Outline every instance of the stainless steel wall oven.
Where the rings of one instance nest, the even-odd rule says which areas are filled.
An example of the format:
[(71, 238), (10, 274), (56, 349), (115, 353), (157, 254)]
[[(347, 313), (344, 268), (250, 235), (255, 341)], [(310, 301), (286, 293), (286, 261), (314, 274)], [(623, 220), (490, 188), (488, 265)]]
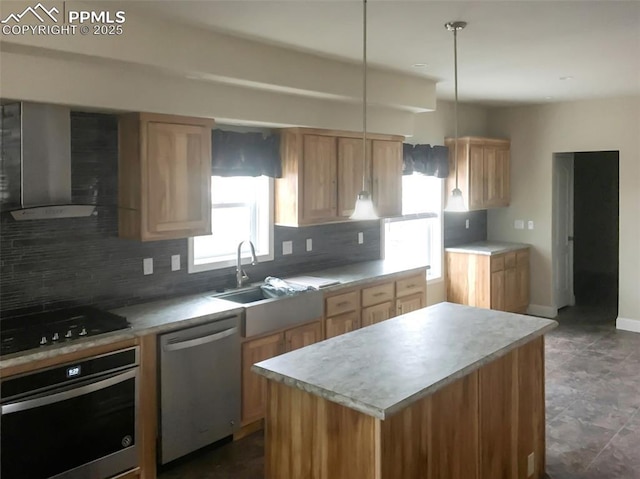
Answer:
[(138, 464), (136, 438), (138, 410), (139, 347), (134, 347), (4, 379), (0, 382), (1, 406), (0, 431), (0, 476), (4, 479), (104, 479), (134, 467)]

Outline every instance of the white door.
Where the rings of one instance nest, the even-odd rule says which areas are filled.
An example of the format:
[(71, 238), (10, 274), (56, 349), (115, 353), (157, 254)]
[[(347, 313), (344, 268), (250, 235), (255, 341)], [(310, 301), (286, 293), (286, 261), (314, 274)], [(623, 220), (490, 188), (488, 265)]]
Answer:
[(554, 229), (553, 250), (552, 254), (554, 265), (554, 292), (556, 309), (575, 304), (575, 299), (573, 285), (573, 222), (574, 200), (574, 164), (573, 153), (554, 154), (553, 171), (554, 190), (553, 203)]

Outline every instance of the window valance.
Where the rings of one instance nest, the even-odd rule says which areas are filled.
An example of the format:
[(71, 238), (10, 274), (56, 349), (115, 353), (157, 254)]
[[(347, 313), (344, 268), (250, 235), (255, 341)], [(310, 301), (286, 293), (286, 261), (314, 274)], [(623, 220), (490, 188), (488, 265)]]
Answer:
[(214, 129), (212, 133), (212, 175), (225, 177), (236, 176), (250, 176), (254, 177), (263, 175), (269, 177), (280, 178), (282, 174), (279, 146), (279, 136), (273, 134), (268, 136), (254, 132), (244, 133)]
[(423, 144), (414, 145), (405, 143), (403, 145), (403, 175), (408, 175), (416, 173), (428, 176), (434, 176), (438, 178), (447, 178), (449, 174), (448, 149), (446, 146)]

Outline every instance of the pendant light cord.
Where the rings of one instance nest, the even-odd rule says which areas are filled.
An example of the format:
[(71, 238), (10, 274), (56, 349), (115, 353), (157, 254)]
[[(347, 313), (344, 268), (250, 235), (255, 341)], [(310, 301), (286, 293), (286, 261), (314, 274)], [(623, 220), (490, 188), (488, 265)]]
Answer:
[(363, 169), (362, 190), (366, 192), (366, 153), (367, 149), (366, 144), (367, 120), (367, 0), (363, 0), (363, 103), (362, 110), (363, 118)]
[(458, 72), (457, 49), (457, 33), (458, 29), (454, 27), (453, 31), (454, 37), (454, 88), (455, 92), (454, 109), (454, 137), (455, 175), (455, 188), (458, 189)]

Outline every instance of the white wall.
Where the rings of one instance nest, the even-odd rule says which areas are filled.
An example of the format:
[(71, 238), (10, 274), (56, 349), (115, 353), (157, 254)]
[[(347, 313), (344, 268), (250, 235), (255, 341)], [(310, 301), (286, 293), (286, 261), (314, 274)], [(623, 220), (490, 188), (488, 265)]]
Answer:
[[(147, 16), (138, 9), (127, 10), (123, 35), (104, 36), (84, 35), (3, 35), (0, 44), (0, 96), (17, 100), (28, 100), (104, 109), (157, 112), (208, 117), (227, 123), (255, 123), (265, 126), (301, 126), (355, 130), (361, 130), (362, 71), (359, 63), (338, 61)], [(411, 135), (413, 130), (413, 112), (435, 109), (435, 82), (427, 78), (370, 67), (368, 76), (369, 132)], [(107, 2), (91, 2), (87, 9), (116, 9)], [(21, 10), (13, 3), (2, 12)], [(80, 8), (81, 3), (73, 2), (74, 8)]]
[[(443, 145), (445, 137), (454, 137), (454, 110), (452, 102), (437, 100), (436, 111), (416, 114), (415, 118), (413, 136), (405, 141), (414, 144), (422, 144)], [(480, 106), (463, 104), (459, 104), (458, 112), (459, 122), (459, 136), (486, 136), (488, 132), (488, 109)], [(440, 281), (430, 282), (427, 289), (427, 304), (432, 305), (446, 300), (446, 290), (444, 278)], [(446, 274), (444, 263), (443, 258), (443, 273)], [(449, 193), (445, 191), (445, 195)]]
[[(616, 150), (620, 152), (619, 285), (619, 325), (640, 331), (640, 96), (524, 107), (494, 109), (489, 112), (490, 134), (511, 138), (511, 204), (509, 208), (490, 210), (488, 215), (489, 239), (519, 241), (532, 244), (531, 269), (531, 304), (543, 308), (554, 309), (552, 262), (552, 156), (558, 152), (570, 152)], [(512, 223), (516, 219), (535, 220), (535, 230), (515, 230)]]

